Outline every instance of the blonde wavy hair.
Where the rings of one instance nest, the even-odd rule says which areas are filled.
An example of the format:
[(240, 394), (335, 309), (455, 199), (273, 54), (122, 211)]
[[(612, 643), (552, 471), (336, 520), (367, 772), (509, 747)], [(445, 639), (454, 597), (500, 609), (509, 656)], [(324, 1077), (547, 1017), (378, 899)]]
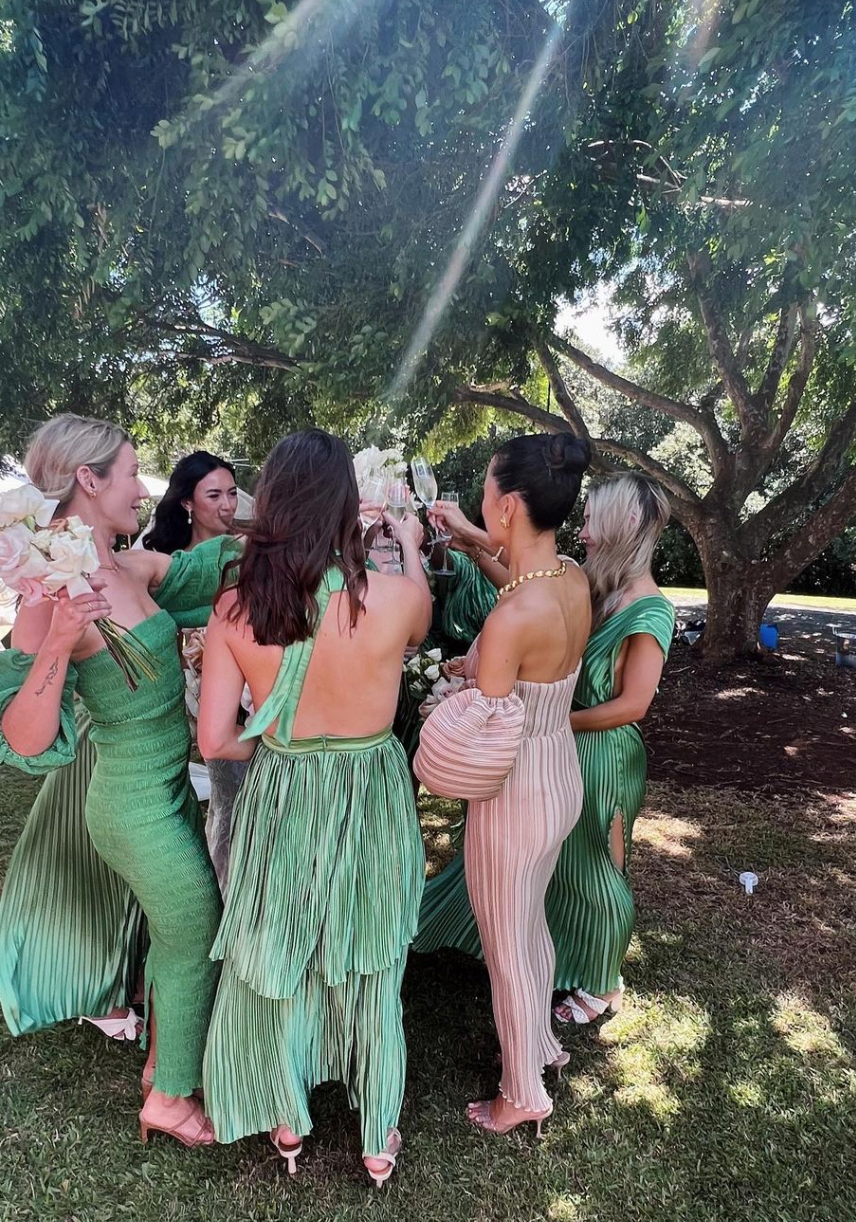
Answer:
[(82, 466), (89, 467), (100, 479), (107, 476), (121, 448), (130, 438), (124, 429), (105, 421), (63, 413), (40, 426), (31, 439), (24, 461), (24, 466), (31, 481), (47, 498), (59, 500), (61, 508), (71, 500), (78, 486), (77, 471)]
[(654, 549), (670, 516), (669, 503), (659, 484), (634, 472), (615, 476), (592, 487), (587, 499), (589, 534), (596, 547), (583, 566), (589, 581), (592, 595), (593, 630), (617, 610), (632, 583), (650, 572)]

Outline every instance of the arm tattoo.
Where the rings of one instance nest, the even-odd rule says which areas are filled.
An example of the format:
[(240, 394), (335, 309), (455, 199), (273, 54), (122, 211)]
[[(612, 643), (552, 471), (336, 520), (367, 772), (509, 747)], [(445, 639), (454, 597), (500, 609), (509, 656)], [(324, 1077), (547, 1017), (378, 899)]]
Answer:
[(42, 695), (48, 687), (52, 685), (58, 673), (59, 669), (58, 659), (54, 659), (50, 666), (42, 686), (34, 693), (38, 697)]

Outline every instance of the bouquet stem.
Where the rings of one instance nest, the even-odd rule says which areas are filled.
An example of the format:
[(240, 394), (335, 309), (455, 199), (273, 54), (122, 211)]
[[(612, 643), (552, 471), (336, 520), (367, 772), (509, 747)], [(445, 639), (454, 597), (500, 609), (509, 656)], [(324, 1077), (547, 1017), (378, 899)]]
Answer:
[(95, 625), (99, 632), (111, 657), (118, 666), (130, 691), (135, 692), (143, 678), (153, 682), (157, 674), (157, 660), (151, 652), (136, 636), (132, 630), (127, 629), (108, 618), (101, 618), (95, 621)]

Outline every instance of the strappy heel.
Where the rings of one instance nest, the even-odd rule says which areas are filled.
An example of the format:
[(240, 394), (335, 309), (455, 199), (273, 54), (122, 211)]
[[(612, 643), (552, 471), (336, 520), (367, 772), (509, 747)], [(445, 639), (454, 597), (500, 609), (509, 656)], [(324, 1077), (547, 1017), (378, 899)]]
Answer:
[(142, 1110), (139, 1115), (140, 1125), (140, 1136), (143, 1144), (147, 1144), (151, 1134), (160, 1133), (173, 1137), (188, 1148), (204, 1145), (213, 1145), (215, 1141), (213, 1129), (210, 1119), (206, 1115), (200, 1105), (186, 1112), (178, 1122), (172, 1125), (148, 1122)]
[[(595, 996), (579, 988), (570, 993), (557, 1005), (553, 1008), (553, 1015), (557, 1022), (564, 1025), (572, 1021), (577, 1025), (588, 1025), (607, 1012), (616, 1014), (622, 1009), (624, 989), (623, 987), (610, 999)], [(594, 1017), (590, 1016), (578, 1003), (582, 1003), (594, 1012)], [(566, 1016), (562, 1011), (569, 1011), (570, 1017)]]
[(129, 1007), (126, 1014), (118, 1013), (99, 1017), (83, 1015), (78, 1018), (79, 1027), (85, 1022), (94, 1026), (109, 1038), (121, 1042), (135, 1042), (138, 1038), (142, 1029), (142, 1021), (136, 1011)]
[[(303, 1149), (303, 1138), (292, 1132), (287, 1126), (283, 1125), (273, 1129), (270, 1133), (270, 1138), (279, 1155), (286, 1160), (289, 1175), (294, 1176), (297, 1170), (296, 1161)], [(284, 1131), (293, 1141), (284, 1141), (277, 1135)]]
[[(381, 1188), (386, 1181), (390, 1178), (395, 1167), (402, 1143), (401, 1134), (397, 1128), (389, 1128), (388, 1133), (387, 1144), (384, 1150), (376, 1155), (363, 1155), (363, 1161), (370, 1178), (374, 1181), (376, 1188)], [(380, 1171), (372, 1170), (367, 1164), (366, 1159), (374, 1159), (385, 1162), (387, 1165)]]
[(535, 1123), (535, 1135), (538, 1140), (542, 1139), (542, 1124), (554, 1114), (552, 1105), (543, 1112), (539, 1113), (526, 1112), (522, 1109), (514, 1109), (523, 1112), (519, 1119), (504, 1123), (494, 1119), (491, 1113), (491, 1101), (483, 1101), (469, 1105), (467, 1115), (470, 1122), (485, 1131), (498, 1135), (506, 1135), (519, 1126), (530, 1123)]

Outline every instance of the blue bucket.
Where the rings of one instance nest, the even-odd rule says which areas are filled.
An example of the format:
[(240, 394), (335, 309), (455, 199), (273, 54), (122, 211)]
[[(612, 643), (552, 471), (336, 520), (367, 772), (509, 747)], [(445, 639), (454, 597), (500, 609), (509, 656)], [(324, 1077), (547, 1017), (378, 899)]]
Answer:
[(765, 623), (760, 625), (759, 634), (759, 639), (762, 646), (767, 649), (772, 650), (776, 649), (778, 645), (778, 625)]

